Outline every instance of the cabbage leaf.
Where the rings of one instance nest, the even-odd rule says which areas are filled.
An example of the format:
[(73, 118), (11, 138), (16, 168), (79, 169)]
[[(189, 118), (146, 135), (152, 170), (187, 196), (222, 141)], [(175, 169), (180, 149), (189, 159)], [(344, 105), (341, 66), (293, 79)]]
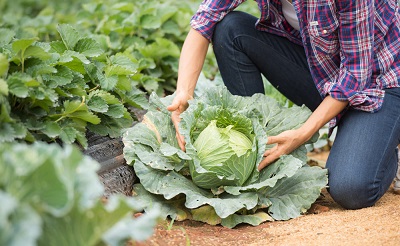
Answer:
[(150, 95), (150, 107), (142, 122), (125, 131), (123, 136), (125, 157), (132, 166), (141, 182), (134, 187), (135, 196), (145, 204), (149, 204), (148, 209), (155, 204), (160, 204), (164, 219), (168, 216), (177, 220), (191, 219), (213, 224), (219, 224), (231, 228), (241, 223), (256, 225), (266, 221), (279, 220), (286, 220), (297, 217), (304, 213), (319, 196), (321, 191), (327, 185), (327, 171), (318, 167), (309, 167), (306, 163), (306, 149), (304, 145), (287, 155), (282, 156), (272, 164), (260, 171), (257, 168), (263, 157), (263, 153), (272, 146), (266, 144), (268, 136), (278, 134), (283, 131), (300, 127), (312, 112), (305, 107), (294, 106), (290, 108), (282, 107), (273, 99), (261, 94), (256, 94), (251, 97), (234, 96), (223, 86), (217, 86), (209, 89), (202, 95), (190, 101), (188, 109), (181, 114), (180, 133), (184, 136), (186, 144), (186, 153), (179, 149), (170, 115), (166, 108), (172, 102), (174, 95), (160, 98), (155, 94)]

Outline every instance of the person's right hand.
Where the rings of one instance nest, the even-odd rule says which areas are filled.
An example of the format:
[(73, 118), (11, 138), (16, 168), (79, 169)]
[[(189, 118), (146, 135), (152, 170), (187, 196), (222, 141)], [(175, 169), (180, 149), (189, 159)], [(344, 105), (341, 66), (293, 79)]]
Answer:
[(179, 123), (181, 119), (180, 114), (186, 110), (188, 106), (188, 100), (192, 99), (193, 97), (187, 93), (181, 93), (177, 92), (177, 93), (171, 104), (167, 108), (167, 110), (171, 111), (171, 118), (176, 130), (176, 137), (180, 148), (184, 151), (185, 151), (185, 142), (184, 137), (180, 134), (179, 129)]

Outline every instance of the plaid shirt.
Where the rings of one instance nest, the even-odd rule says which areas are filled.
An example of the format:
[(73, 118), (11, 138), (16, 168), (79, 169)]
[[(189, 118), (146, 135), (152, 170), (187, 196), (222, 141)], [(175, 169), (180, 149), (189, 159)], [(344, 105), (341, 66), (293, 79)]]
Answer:
[[(262, 14), (256, 23), (256, 29), (285, 37), (297, 44), (303, 45), (314, 82), (322, 97), (329, 95), (338, 100), (348, 100), (350, 107), (369, 112), (375, 112), (381, 108), (384, 96), (384, 89), (400, 87), (400, 61), (399, 57), (400, 45), (400, 15), (396, 0), (345, 0), (341, 1), (327, 0), (293, 0), (293, 4), (299, 20), (300, 31), (293, 29), (283, 16), (281, 0), (256, 0)], [(204, 0), (191, 21), (191, 26), (205, 37), (211, 41), (215, 24), (221, 20), (224, 16), (246, 0)], [(330, 122), (330, 126), (334, 127), (341, 114)]]

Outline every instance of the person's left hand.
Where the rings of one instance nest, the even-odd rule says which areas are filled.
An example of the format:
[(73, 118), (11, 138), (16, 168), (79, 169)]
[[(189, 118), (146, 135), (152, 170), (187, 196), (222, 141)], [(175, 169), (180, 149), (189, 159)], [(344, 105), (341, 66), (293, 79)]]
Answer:
[(298, 129), (295, 130), (288, 130), (283, 132), (276, 136), (269, 136), (267, 144), (277, 144), (263, 153), (264, 158), (258, 166), (258, 170), (260, 170), (267, 166), (276, 160), (282, 155), (289, 154), (294, 150), (307, 141), (307, 140)]

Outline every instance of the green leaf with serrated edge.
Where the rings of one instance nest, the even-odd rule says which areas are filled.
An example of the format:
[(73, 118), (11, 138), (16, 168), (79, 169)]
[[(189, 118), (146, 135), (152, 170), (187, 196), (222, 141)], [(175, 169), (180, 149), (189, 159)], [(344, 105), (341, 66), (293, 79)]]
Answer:
[(84, 55), (74, 51), (68, 50), (61, 55), (61, 56), (58, 63), (67, 67), (74, 71), (75, 71), (81, 74), (86, 74), (85, 65), (90, 64), (90, 62)]
[(88, 100), (87, 104), (90, 110), (97, 112), (103, 113), (108, 111), (108, 105), (106, 101), (102, 98), (99, 96), (93, 96)]
[(138, 66), (137, 61), (135, 61), (130, 57), (129, 56), (124, 54), (119, 53), (115, 55), (110, 57), (109, 62), (110, 60), (110, 64), (106, 67), (105, 68), (105, 73), (107, 77), (109, 77), (115, 75), (131, 75), (137, 73), (137, 70)]
[(40, 47), (38, 46), (31, 46), (27, 48), (24, 53), (24, 56), (23, 56), (25, 59), (31, 57), (35, 57), (40, 59), (43, 60), (49, 59), (52, 56)]
[(179, 57), (180, 51), (178, 47), (175, 43), (170, 40), (163, 38), (156, 38), (155, 42), (151, 44), (139, 49), (140, 51), (145, 57), (158, 59), (168, 57), (168, 56), (175, 57)]
[(27, 129), (25, 125), (23, 123), (19, 122), (12, 122), (12, 126), (14, 130), (14, 137), (18, 139), (22, 139), (26, 137), (27, 133)]
[(243, 215), (237, 214), (230, 215), (229, 217), (222, 219), (221, 224), (222, 225), (229, 228), (233, 228), (237, 225), (243, 223), (249, 224), (255, 226), (259, 225), (264, 222), (269, 221), (274, 221), (274, 220), (268, 213), (262, 212), (258, 212), (254, 214)]
[(162, 23), (159, 17), (160, 16), (152, 15), (143, 15), (140, 20), (140, 24), (143, 28), (150, 29), (155, 29), (160, 28)]
[(75, 46), (80, 39), (80, 35), (71, 25), (67, 24), (59, 24), (57, 27), (57, 31), (58, 31), (61, 37), (63, 42), (67, 48), (69, 50), (73, 50)]
[(53, 82), (52, 83), (51, 88), (55, 88), (57, 87), (66, 85), (72, 82), (74, 77), (72, 71), (68, 68), (64, 66), (55, 66), (54, 69), (56, 69), (56, 73), (49, 74), (45, 74), (42, 76), (44, 80)]
[(116, 86), (116, 92), (122, 91), (125, 93), (130, 91), (131, 90), (137, 90), (136, 86), (134, 84), (135, 82), (128, 76), (118, 76), (118, 82)]
[(65, 101), (64, 104), (64, 114), (66, 114), (67, 115), (77, 111), (83, 111), (87, 110), (87, 106), (83, 103), (80, 101), (74, 100), (76, 101)]
[(33, 81), (34, 81), (29, 75), (25, 74), (17, 73), (13, 74), (7, 78), (8, 88), (9, 88), (9, 92), (14, 95), (21, 98), (25, 98), (28, 96), (29, 88), (28, 84)]
[(0, 143), (5, 142), (10, 142), (14, 140), (15, 138), (15, 132), (14, 128), (13, 128), (11, 123), (0, 123)]
[(61, 41), (54, 41), (50, 43), (51, 49), (50, 51), (53, 52), (55, 52), (59, 54), (63, 54), (67, 49), (67, 48), (63, 42)]
[(104, 52), (100, 45), (93, 39), (91, 38), (81, 38), (76, 44), (74, 50), (88, 57), (96, 57), (100, 55)]
[(162, 8), (158, 8), (157, 10), (157, 14), (159, 15), (162, 22), (164, 23), (173, 16), (177, 13), (178, 9), (177, 7), (168, 3), (164, 3), (163, 5), (162, 3)]
[(6, 74), (9, 68), (9, 64), (8, 60), (6, 56), (0, 53), (0, 77)]
[(141, 80), (143, 87), (144, 87), (146, 91), (151, 92), (152, 92), (156, 91), (159, 87), (160, 86), (159, 81), (158, 81), (155, 79), (151, 77), (148, 77), (148, 78), (142, 81)]
[(98, 116), (101, 120), (101, 124), (96, 125), (90, 124), (87, 125), (87, 128), (92, 131), (100, 135), (108, 135), (113, 138), (118, 137), (120, 137), (122, 133), (122, 129), (125, 129), (131, 127), (133, 123), (133, 119), (128, 112), (124, 115), (124, 117), (116, 119), (105, 115), (99, 114)]
[(45, 134), (49, 137), (52, 138), (54, 138), (60, 135), (61, 131), (61, 127), (55, 122), (51, 121), (50, 122), (46, 122), (42, 131)]
[(113, 95), (106, 91), (100, 90), (95, 90), (97, 91), (93, 91), (93, 95), (99, 96), (105, 100), (107, 104), (119, 104), (120, 102), (117, 97)]
[(63, 142), (67, 144), (71, 144), (76, 140), (77, 132), (78, 132), (75, 128), (71, 127), (63, 127), (65, 128), (61, 128), (60, 138)]
[(87, 149), (88, 147), (88, 138), (87, 140), (85, 132), (78, 132), (76, 137), (76, 141), (83, 149)]
[(134, 107), (137, 108), (147, 109), (149, 104), (145, 93), (139, 89), (133, 86), (130, 90), (126, 91), (116, 90), (122, 101), (126, 103), (126, 104)]
[(113, 104), (109, 105), (107, 112), (104, 113), (104, 114), (114, 118), (119, 118), (123, 117), (124, 113), (126, 110), (126, 108), (121, 104)]
[(114, 89), (118, 81), (118, 76), (114, 75), (115, 76), (108, 77), (104, 77), (100, 80), (100, 84), (102, 89), (108, 91), (110, 91)]
[(123, 2), (121, 3), (117, 3), (113, 5), (112, 4), (112, 9), (118, 10), (131, 13), (132, 12), (136, 9), (134, 4), (132, 3)]
[(12, 29), (0, 28), (0, 33), (3, 35), (0, 35), (0, 46), (6, 45), (6, 44), (10, 43), (15, 35), (15, 31), (11, 30)]
[(66, 66), (67, 67), (74, 71), (75, 71), (81, 74), (85, 74), (84, 64), (80, 60), (75, 57), (73, 57), (71, 61), (67, 62), (60, 63), (60, 65)]
[[(68, 114), (67, 117), (72, 118), (80, 119), (90, 123), (93, 124), (99, 124), (101, 121), (99, 117), (95, 115), (91, 112), (87, 111), (82, 111), (83, 110), (79, 111), (78, 111)], [(85, 109), (87, 110), (87, 108)]]
[(40, 75), (44, 75), (53, 74), (57, 73), (57, 69), (52, 66), (54, 65), (41, 64), (37, 65), (28, 67), (25, 71), (33, 77), (39, 76)]
[(77, 52), (76, 51), (66, 50), (61, 56), (59, 60), (60, 63), (66, 62), (64, 63), (72, 62), (74, 59), (75, 58), (81, 62), (83, 64), (90, 64), (90, 62), (84, 55)]
[(292, 177), (279, 180), (275, 186), (267, 189), (264, 193), (271, 202), (272, 204), (268, 210), (272, 217), (277, 220), (286, 220), (297, 217), (306, 212), (320, 195), (322, 188), (326, 186), (328, 180), (327, 175), (327, 170), (316, 167), (308, 167), (306, 166), (298, 170)]
[(183, 31), (179, 29), (179, 25), (174, 21), (170, 20), (163, 24), (161, 28), (165, 33), (172, 34), (176, 36), (180, 36), (184, 33), (181, 32)]
[(105, 69), (105, 73), (107, 77), (113, 76), (116, 75), (120, 76), (123, 75), (134, 75), (136, 72), (136, 68), (135, 70), (131, 70), (130, 68), (119, 65), (110, 65), (112, 66), (107, 66)]
[(29, 39), (20, 39), (13, 42), (12, 45), (13, 51), (17, 53), (20, 52), (25, 52), (25, 50), (35, 42), (36, 42), (37, 38), (33, 38)]

